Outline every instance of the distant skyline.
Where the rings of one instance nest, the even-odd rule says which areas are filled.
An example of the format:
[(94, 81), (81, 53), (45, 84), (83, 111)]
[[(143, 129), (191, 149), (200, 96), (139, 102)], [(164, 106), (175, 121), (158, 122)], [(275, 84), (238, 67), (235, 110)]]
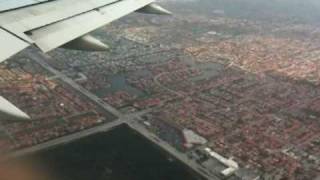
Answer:
[[(252, 19), (272, 21), (285, 20), (289, 19), (301, 23), (313, 23), (318, 24), (320, 17), (320, 1), (318, 0), (258, 0), (158, 0), (161, 2), (166, 2), (175, 5), (175, 3), (191, 3), (189, 9), (193, 9), (194, 12), (199, 14), (211, 12), (214, 10), (224, 10), (227, 16)], [(177, 10), (179, 10), (179, 6), (176, 6)]]

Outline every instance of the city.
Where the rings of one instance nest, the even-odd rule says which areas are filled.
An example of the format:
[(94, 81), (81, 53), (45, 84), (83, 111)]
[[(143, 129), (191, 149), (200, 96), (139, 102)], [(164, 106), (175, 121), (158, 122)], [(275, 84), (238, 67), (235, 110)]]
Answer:
[[(124, 123), (143, 134), (169, 151), (175, 154), (208, 178), (245, 179), (315, 179), (320, 177), (320, 94), (320, 70), (319, 50), (320, 30), (316, 25), (299, 23), (294, 20), (284, 22), (280, 19), (270, 24), (261, 20), (235, 18), (225, 15), (224, 10), (216, 9), (210, 12), (200, 14), (192, 11), (189, 7), (192, 2), (162, 2), (176, 13), (173, 17), (144, 16), (135, 14), (95, 32), (98, 37), (112, 46), (110, 52), (96, 52), (90, 53), (78, 51), (55, 50), (46, 55), (29, 48), (0, 65), (0, 93), (32, 117), (32, 122), (2, 122), (0, 129), (0, 152), (6, 153), (17, 152), (68, 136), (80, 132), (93, 133), (100, 130), (112, 128)], [(186, 6), (183, 10), (176, 7)]]

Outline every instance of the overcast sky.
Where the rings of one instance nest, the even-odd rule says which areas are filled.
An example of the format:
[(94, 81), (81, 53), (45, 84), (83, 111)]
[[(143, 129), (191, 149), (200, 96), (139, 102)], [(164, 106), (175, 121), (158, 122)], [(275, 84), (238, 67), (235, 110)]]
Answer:
[(225, 11), (227, 15), (249, 18), (257, 18), (266, 19), (276, 17), (289, 18), (307, 22), (320, 23), (320, 0), (157, 0), (159, 1), (172, 3), (177, 4), (181, 3), (188, 4), (190, 3), (189, 9), (194, 9), (198, 13), (204, 12), (208, 12), (213, 10), (220, 9)]

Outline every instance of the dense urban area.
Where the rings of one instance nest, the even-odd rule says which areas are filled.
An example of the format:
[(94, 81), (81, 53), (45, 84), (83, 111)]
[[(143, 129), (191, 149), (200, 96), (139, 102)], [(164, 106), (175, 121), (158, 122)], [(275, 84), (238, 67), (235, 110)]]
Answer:
[(81, 131), (115, 122), (119, 119), (134, 116), (138, 124), (185, 155), (205, 170), (225, 179), (285, 179), (310, 180), (320, 178), (320, 46), (320, 30), (316, 22), (273, 12), (271, 19), (246, 14), (242, 16), (228, 15), (228, 9), (223, 9), (221, 3), (215, 7), (209, 7), (196, 1), (170, 1), (161, 3), (176, 14), (172, 16), (160, 16), (132, 14), (93, 33), (112, 47), (109, 52), (96, 52), (92, 53), (59, 49), (44, 55), (32, 48), (26, 50), (0, 65), (0, 94), (18, 106), (32, 117), (33, 122), (2, 122), (0, 133), (0, 151), (4, 153), (13, 152)]

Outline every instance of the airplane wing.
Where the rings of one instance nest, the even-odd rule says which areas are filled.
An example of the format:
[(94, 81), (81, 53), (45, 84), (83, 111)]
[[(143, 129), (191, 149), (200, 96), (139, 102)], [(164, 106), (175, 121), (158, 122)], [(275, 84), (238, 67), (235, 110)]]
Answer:
[[(169, 12), (154, 3), (154, 0), (0, 0), (0, 42), (4, 45), (0, 47), (0, 62), (1, 62), (32, 44), (45, 52), (49, 51), (66, 44), (66, 48), (71, 48), (83, 50), (102, 50), (107, 47), (97, 40), (87, 35), (90, 32), (98, 28), (129, 14), (135, 11), (148, 13), (169, 14)], [(85, 43), (88, 43), (87, 48)]]
[[(133, 12), (149, 13), (154, 14), (169, 14), (171, 13), (153, 2), (156, 0), (0, 0), (0, 63), (15, 54), (29, 46), (34, 45), (44, 52), (47, 52), (59, 47), (81, 50), (96, 51), (106, 50), (109, 47), (100, 41), (89, 35), (90, 32), (120, 18), (125, 16)], [(4, 100), (0, 98), (0, 104), (4, 104)], [(4, 112), (0, 106), (0, 120), (1, 118), (1, 112)]]

